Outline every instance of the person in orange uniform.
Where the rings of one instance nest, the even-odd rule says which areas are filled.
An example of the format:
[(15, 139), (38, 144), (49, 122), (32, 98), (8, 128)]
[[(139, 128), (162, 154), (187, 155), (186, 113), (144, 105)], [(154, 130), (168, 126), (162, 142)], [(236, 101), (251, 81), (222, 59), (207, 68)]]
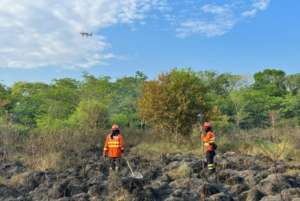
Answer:
[(118, 125), (116, 124), (114, 124), (111, 129), (112, 130), (111, 134), (110, 134), (107, 136), (103, 152), (103, 157), (106, 158), (107, 151), (110, 159), (110, 170), (116, 170), (116, 172), (118, 172), (120, 165), (122, 153), (124, 152), (123, 141), (123, 139), (121, 135), (120, 134), (120, 130)]
[(212, 131), (211, 126), (208, 122), (205, 122), (203, 126), (204, 130), (206, 133), (206, 135), (202, 135), (202, 137), (205, 143), (204, 145), (206, 146), (206, 156), (208, 167), (208, 169), (210, 173), (214, 173), (215, 171), (215, 167), (213, 157), (214, 159), (215, 151), (213, 149), (213, 145), (215, 142), (215, 135)]

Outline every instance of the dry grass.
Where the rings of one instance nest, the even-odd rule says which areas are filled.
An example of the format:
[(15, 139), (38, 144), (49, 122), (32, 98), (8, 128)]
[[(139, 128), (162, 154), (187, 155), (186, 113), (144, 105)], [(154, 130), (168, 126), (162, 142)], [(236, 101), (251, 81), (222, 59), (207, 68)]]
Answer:
[(240, 152), (244, 152), (250, 147), (244, 140), (240, 140), (236, 138), (226, 135), (224, 136), (220, 136), (220, 137), (216, 139), (216, 143), (218, 146), (217, 152), (218, 151), (223, 153), (229, 151)]
[[(19, 160), (30, 169), (43, 171), (50, 168), (58, 171), (66, 168), (72, 165), (83, 165), (87, 155), (91, 152), (101, 154), (104, 146), (107, 135), (112, 131), (108, 130), (77, 130), (65, 129), (54, 131), (46, 129), (41, 130), (39, 134), (32, 132), (27, 136), (22, 139), (22, 144), (18, 144), (19, 152), (15, 152), (10, 155), (10, 160)], [(153, 131), (144, 132), (140, 130), (129, 129), (125, 129), (120, 132), (123, 136), (125, 149), (127, 149), (138, 144), (143, 140), (148, 140), (154, 137)], [(16, 143), (12, 143), (10, 146), (17, 145)]]
[(26, 177), (25, 179), (21, 174), (17, 174), (19, 175), (13, 175), (11, 179), (7, 182), (9, 182), (8, 185), (17, 189), (22, 187), (26, 185), (27, 183)]
[(23, 153), (22, 158), (19, 159), (28, 167), (35, 170), (45, 170), (51, 168), (57, 170), (61, 170), (66, 168), (72, 165), (82, 165), (83, 161), (87, 155), (91, 151), (102, 150), (105, 142), (106, 136), (106, 131), (86, 130), (71, 130), (65, 129), (63, 130), (54, 131), (48, 130), (42, 130), (40, 134), (31, 133), (28, 137), (23, 140), (23, 145), (20, 150)]
[(90, 200), (93, 201), (101, 201), (103, 199), (100, 199), (94, 196), (90, 197)]
[(61, 170), (66, 169), (70, 164), (70, 163), (69, 159), (63, 159), (62, 154), (63, 153), (58, 152), (56, 153), (49, 153), (44, 156), (37, 159), (36, 164), (34, 169), (38, 170), (45, 171), (45, 170), (50, 168), (58, 171)]
[(200, 156), (201, 152), (201, 144), (186, 144), (178, 145), (174, 143), (170, 143), (162, 141), (160, 142), (151, 143), (143, 142), (135, 147), (132, 148), (132, 151), (137, 152), (144, 155), (162, 154), (171, 153), (177, 153), (190, 152)]
[(1, 176), (0, 177), (0, 184), (8, 185), (9, 184), (9, 180)]
[(281, 173), (283, 174), (290, 175), (295, 175), (300, 173), (300, 170), (298, 169), (286, 169), (285, 172)]
[(23, 175), (19, 174), (16, 174), (18, 175), (14, 175), (9, 179), (5, 178), (0, 176), (0, 183), (4, 184), (4, 185), (12, 187), (17, 189), (18, 188), (25, 186), (27, 182), (25, 178), (21, 176)]
[(189, 176), (192, 171), (192, 169), (186, 164), (188, 163), (184, 163), (182, 164), (177, 168), (172, 170), (167, 173), (172, 179), (177, 179), (189, 177)]
[(279, 156), (278, 160), (284, 160), (288, 158), (293, 158), (297, 161), (300, 155), (300, 147), (298, 146), (299, 140), (292, 138), (289, 136), (273, 136), (271, 140), (265, 137), (260, 137), (262, 138), (258, 139), (247, 140), (247, 144), (249, 145), (249, 148), (244, 151), (246, 153), (253, 156), (257, 155), (261, 155), (265, 156), (269, 155), (273, 158), (277, 156)]
[[(45, 170), (51, 168), (57, 170), (61, 170), (73, 165), (84, 165), (83, 160), (87, 158), (89, 153), (94, 153), (101, 154), (105, 143), (106, 137), (111, 131), (109, 129), (105, 130), (97, 130), (63, 129), (55, 131), (47, 129), (42, 130), (37, 133), (32, 131), (25, 135), (20, 135), (16, 136), (15, 130), (9, 127), (5, 128), (8, 133), (13, 133), (10, 141), (6, 141), (10, 151), (8, 157), (9, 160), (20, 160), (31, 169), (40, 170)], [(201, 155), (203, 150), (201, 137), (198, 128), (194, 128), (193, 133), (190, 138), (181, 138), (181, 144), (176, 144), (172, 134), (163, 130), (151, 129), (142, 130), (138, 129), (121, 129), (121, 135), (123, 136), (125, 149), (145, 156), (149, 156), (153, 157), (168, 153), (179, 153), (190, 152), (196, 155)], [(230, 151), (247, 153), (253, 155), (261, 155), (265, 153), (257, 146), (250, 146), (251, 142), (259, 138), (269, 139), (272, 134), (270, 130), (259, 130), (255, 129), (250, 131), (243, 131), (220, 136), (216, 133), (216, 142), (218, 146), (217, 153)], [(283, 153), (280, 159), (284, 159), (290, 157), (294, 159), (295, 163), (299, 162), (300, 148), (295, 146), (300, 139), (299, 135), (296, 131), (288, 134), (289, 139), (287, 143), (286, 147), (296, 147)], [(271, 149), (275, 151), (283, 147), (282, 143), (276, 143), (270, 145)], [(281, 136), (286, 133), (279, 129), (275, 134)], [(0, 135), (0, 141), (2, 140)]]
[[(143, 142), (134, 147), (132, 150), (144, 154), (154, 154), (177, 153), (190, 152), (196, 155), (201, 155), (202, 153), (202, 142), (200, 138), (201, 137), (198, 137), (199, 139), (193, 141), (192, 143), (188, 141), (184, 143), (177, 145), (177, 144), (173, 142), (169, 142), (162, 140), (158, 142), (148, 143), (150, 142)], [(229, 151), (240, 152), (244, 152), (250, 148), (250, 145), (248, 144), (243, 140), (235, 140), (231, 139), (227, 136), (221, 136), (219, 139), (217, 136), (217, 140), (216, 143), (218, 146), (217, 153), (223, 153)], [(204, 148), (203, 147), (205, 153), (205, 146)]]

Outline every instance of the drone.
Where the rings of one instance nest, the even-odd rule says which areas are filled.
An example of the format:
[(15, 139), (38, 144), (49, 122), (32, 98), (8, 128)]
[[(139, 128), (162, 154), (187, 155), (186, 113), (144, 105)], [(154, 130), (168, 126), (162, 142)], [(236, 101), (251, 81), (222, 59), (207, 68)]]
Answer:
[(90, 34), (82, 31), (82, 32), (79, 33), (83, 36), (81, 37), (87, 36), (85, 37), (91, 36), (92, 38), (92, 33), (90, 33)]

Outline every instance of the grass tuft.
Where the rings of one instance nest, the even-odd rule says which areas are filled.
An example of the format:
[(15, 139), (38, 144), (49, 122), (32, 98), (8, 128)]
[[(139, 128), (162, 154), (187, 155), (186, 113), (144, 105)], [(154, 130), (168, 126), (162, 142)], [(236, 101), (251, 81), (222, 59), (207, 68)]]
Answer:
[(295, 175), (300, 173), (300, 170), (296, 169), (286, 169), (285, 172), (281, 173), (283, 174), (290, 175)]
[(68, 165), (68, 160), (63, 160), (62, 155), (60, 152), (57, 152), (53, 153), (49, 153), (44, 156), (39, 158), (36, 163), (36, 168), (34, 168), (43, 171), (47, 170), (45, 169), (50, 169), (61, 170), (65, 169)]
[(161, 154), (170, 153), (187, 152), (189, 151), (194, 153), (196, 154), (200, 152), (201, 152), (201, 144), (192, 144), (179, 145), (162, 141), (161, 142), (151, 143), (144, 142), (132, 148), (132, 151), (134, 151), (145, 154)]
[(26, 178), (20, 174), (16, 175), (13, 175), (9, 181), (8, 180), (8, 185), (17, 189), (22, 187), (25, 186), (26, 186), (27, 182)]
[(178, 179), (182, 178), (189, 177), (190, 174), (192, 170), (187, 164), (188, 163), (184, 163), (182, 164), (177, 168), (172, 170), (167, 173), (172, 179)]

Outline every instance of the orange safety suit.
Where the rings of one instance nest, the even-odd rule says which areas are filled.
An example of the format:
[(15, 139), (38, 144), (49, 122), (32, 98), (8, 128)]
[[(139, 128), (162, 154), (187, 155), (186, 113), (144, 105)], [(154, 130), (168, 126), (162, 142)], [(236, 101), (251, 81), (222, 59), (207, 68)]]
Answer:
[(213, 144), (215, 143), (215, 134), (212, 132), (210, 131), (205, 134), (207, 135), (202, 135), (202, 137), (205, 143), (206, 143), (210, 144), (206, 146), (206, 151), (211, 151), (213, 150), (212, 145)]
[(108, 150), (109, 154), (109, 157), (121, 157), (122, 153), (124, 150), (123, 143), (123, 139), (121, 135), (119, 133), (117, 136), (113, 136), (113, 139), (111, 139), (111, 134), (109, 134), (106, 139), (105, 147), (104, 148), (103, 153), (106, 154)]

